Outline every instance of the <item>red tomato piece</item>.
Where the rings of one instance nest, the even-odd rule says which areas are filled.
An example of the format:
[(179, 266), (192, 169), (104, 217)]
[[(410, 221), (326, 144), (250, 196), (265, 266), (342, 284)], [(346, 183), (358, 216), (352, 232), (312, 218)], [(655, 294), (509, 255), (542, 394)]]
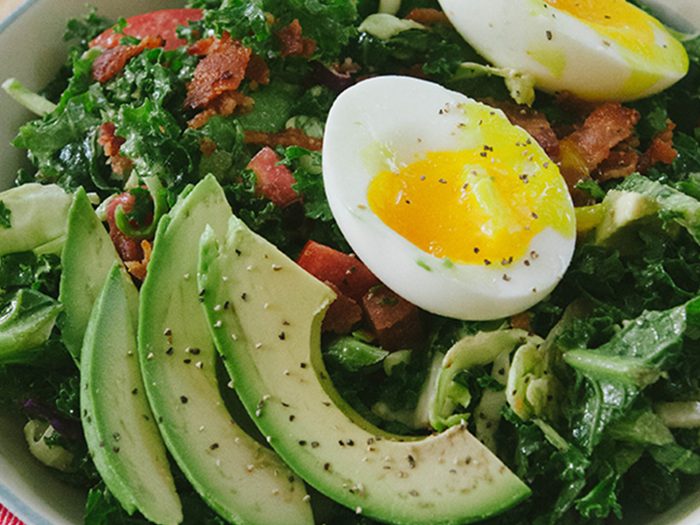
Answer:
[(257, 190), (261, 195), (270, 200), (276, 205), (280, 207), (284, 207), (298, 200), (299, 196), (292, 186), (296, 183), (295, 179), (289, 168), (283, 165), (279, 164), (280, 159), (274, 150), (269, 147), (264, 147), (249, 161), (248, 168), (255, 172)]
[(399, 296), (385, 286), (381, 285), (373, 288), (365, 295), (362, 301), (364, 310), (382, 348), (389, 350), (396, 350), (414, 348), (422, 342), (423, 332), (419, 309), (414, 305)]
[(118, 195), (109, 202), (106, 211), (110, 237), (118, 253), (123, 261), (138, 261), (142, 260), (144, 256), (140, 241), (126, 236), (116, 225), (115, 220), (115, 211), (118, 206), (122, 205), (124, 211), (128, 213), (133, 207), (135, 202), (135, 198), (130, 192), (125, 192)]
[(323, 320), (323, 331), (335, 333), (340, 335), (347, 334), (352, 330), (353, 326), (362, 320), (362, 309), (357, 302), (344, 294), (334, 285), (329, 282), (325, 282), (336, 294), (336, 299), (329, 307)]
[(349, 255), (313, 241), (308, 241), (302, 250), (297, 263), (308, 272), (320, 280), (331, 283), (342, 293), (359, 303), (370, 288), (381, 283), (367, 267), (353, 255)]
[[(123, 34), (141, 39), (148, 37), (162, 37), (165, 41), (165, 50), (171, 50), (177, 48), (187, 43), (177, 37), (176, 31), (179, 26), (186, 26), (191, 21), (201, 20), (203, 12), (199, 9), (167, 9), (141, 14), (126, 19), (127, 23)], [(115, 33), (113, 29), (108, 29), (98, 36), (90, 43), (90, 47), (99, 46), (106, 49), (110, 49), (119, 45), (123, 35)]]

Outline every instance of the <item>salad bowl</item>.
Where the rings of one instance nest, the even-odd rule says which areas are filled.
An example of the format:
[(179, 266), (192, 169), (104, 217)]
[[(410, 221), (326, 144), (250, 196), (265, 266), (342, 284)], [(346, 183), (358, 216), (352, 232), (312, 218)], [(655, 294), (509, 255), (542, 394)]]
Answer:
[[(28, 525), (73, 525), (82, 523), (85, 504), (85, 493), (61, 482), (28, 453), (22, 430), (23, 422), (11, 415), (0, 411), (0, 501)], [(66, 48), (62, 39), (65, 19), (85, 13), (85, 0), (26, 0), (0, 24), (0, 81), (12, 77), (18, 78), (32, 90), (37, 90), (50, 81), (65, 58)], [(2, 114), (0, 125), (0, 157), (2, 161), (1, 188), (9, 187), (18, 168), (25, 164), (24, 153), (10, 145), (18, 127), (32, 116), (3, 93), (0, 93), (0, 107)], [(700, 488), (696, 488), (665, 514), (650, 516), (630, 510), (624, 522), (631, 525), (700, 525)], [(91, 4), (98, 8), (101, 15), (115, 19), (146, 11), (178, 6), (181, 2), (161, 0), (92, 0)], [(700, 4), (695, 0), (661, 2), (657, 0), (649, 4), (661, 6), (669, 21), (680, 29), (689, 30), (700, 27)]]

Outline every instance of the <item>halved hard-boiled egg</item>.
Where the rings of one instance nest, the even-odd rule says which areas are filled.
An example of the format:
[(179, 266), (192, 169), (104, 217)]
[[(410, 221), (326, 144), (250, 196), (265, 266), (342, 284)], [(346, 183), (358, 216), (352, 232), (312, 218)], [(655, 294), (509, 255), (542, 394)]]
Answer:
[(659, 92), (685, 76), (689, 63), (685, 49), (658, 20), (624, 0), (438, 0), (446, 14), (458, 32), (483, 56), (498, 66), (513, 68), (534, 77), (537, 87), (549, 92), (568, 91), (586, 100), (634, 100)]
[(407, 77), (384, 76), (364, 81), (343, 92), (336, 100), (328, 116), (323, 149), (323, 176), (328, 201), (339, 227), (358, 256), (389, 288), (427, 311), (454, 318), (476, 320), (501, 318), (525, 310), (545, 297), (559, 281), (570, 262), (575, 244), (575, 216), (567, 187), (556, 165), (524, 130), (511, 124), (502, 112), (430, 82)]

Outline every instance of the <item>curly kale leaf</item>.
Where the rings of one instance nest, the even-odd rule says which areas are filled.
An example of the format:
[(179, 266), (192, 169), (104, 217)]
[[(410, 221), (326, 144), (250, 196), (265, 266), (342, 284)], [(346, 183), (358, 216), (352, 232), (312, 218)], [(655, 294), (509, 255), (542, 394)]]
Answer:
[(147, 99), (137, 106), (121, 106), (115, 120), (116, 134), (125, 139), (119, 152), (132, 160), (139, 176), (156, 176), (168, 187), (182, 187), (188, 182), (192, 182), (193, 162), (193, 147), (184, 140), (180, 126), (172, 114), (153, 101)]
[[(316, 48), (313, 57), (322, 60), (335, 61), (355, 33), (354, 23), (357, 17), (355, 3), (342, 0), (232, 0), (221, 4), (220, 8), (206, 11), (200, 26), (209, 29), (213, 29), (218, 35), (227, 32), (261, 55), (270, 58), (279, 57), (279, 42), (274, 34), (295, 20), (299, 21), (303, 31), (303, 37), (315, 40)], [(272, 18), (266, 15), (271, 13)]]
[(685, 337), (697, 338), (700, 330), (700, 297), (681, 306), (663, 311), (646, 312), (636, 319), (630, 321), (609, 342), (594, 350), (572, 350), (564, 354), (564, 361), (585, 378), (584, 399), (578, 411), (574, 409), (572, 419), (573, 435), (581, 446), (590, 451), (601, 441), (608, 426), (628, 411), (644, 388), (657, 381), (663, 372), (676, 366), (681, 355)]

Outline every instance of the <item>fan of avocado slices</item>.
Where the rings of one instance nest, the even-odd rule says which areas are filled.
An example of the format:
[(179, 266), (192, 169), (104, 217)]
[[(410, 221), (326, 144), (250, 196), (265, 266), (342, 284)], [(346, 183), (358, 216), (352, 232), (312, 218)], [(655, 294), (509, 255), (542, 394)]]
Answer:
[[(168, 16), (190, 21), (166, 45), (134, 54), (116, 75), (100, 83), (92, 75), (101, 50), (89, 44), (110, 27), (122, 46), (135, 46), (146, 35), (129, 33), (129, 21), (108, 21), (94, 10), (68, 23), (69, 57), (55, 80), (38, 94), (13, 80), (2, 87), (39, 117), (20, 127), (14, 145), (27, 151), (30, 167), (19, 171), (13, 188), (0, 192), (0, 405), (24, 418), (28, 448), (56, 476), (88, 491), (85, 524), (370, 524), (597, 525), (607, 520), (664, 511), (697, 492), (700, 479), (700, 85), (700, 38), (682, 41), (691, 63), (687, 77), (662, 93), (627, 104), (641, 115), (628, 149), (646, 150), (670, 130), (676, 159), (621, 178), (588, 179), (578, 185), (578, 243), (569, 269), (550, 296), (521, 315), (489, 321), (462, 321), (420, 312), (424, 337), (396, 350), (382, 347), (363, 321), (342, 337), (322, 330), (323, 320), (338, 293), (294, 263), (309, 239), (344, 253), (351, 251), (333, 218), (324, 192), (320, 144), (328, 111), (338, 93), (365, 76), (412, 73), (475, 97), (508, 106), (516, 90), (536, 97), (524, 114), (543, 116), (560, 135), (581, 124), (566, 101), (503, 78), (442, 18), (437, 1), (193, 0)], [(202, 56), (191, 47), (204, 35), (220, 37), (226, 33), (246, 46), (267, 73), (241, 79), (237, 111), (202, 117), (184, 102)], [(286, 169), (293, 178), (292, 198), (281, 207), (264, 191), (251, 161), (269, 140), (273, 167)], [(299, 54), (284, 45), (298, 24), (304, 31)], [(286, 139), (302, 134), (303, 145)]]

